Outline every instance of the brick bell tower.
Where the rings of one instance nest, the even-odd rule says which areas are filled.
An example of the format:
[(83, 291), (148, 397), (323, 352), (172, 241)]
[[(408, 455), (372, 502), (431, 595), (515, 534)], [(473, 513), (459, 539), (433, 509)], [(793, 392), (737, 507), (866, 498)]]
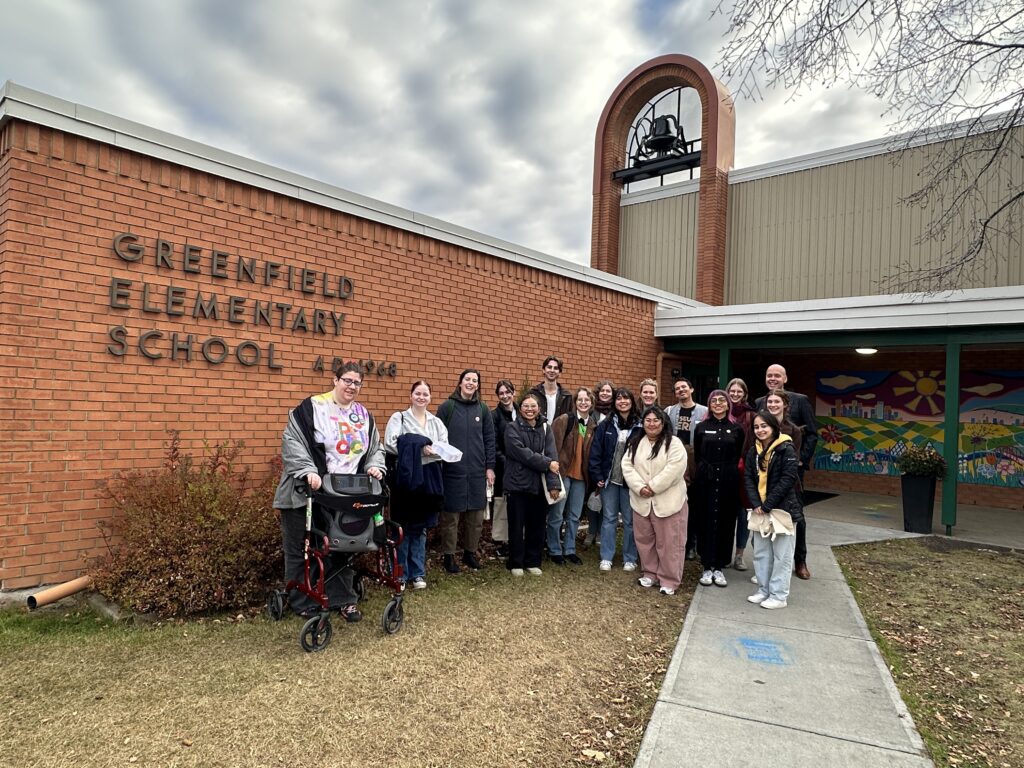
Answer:
[(615, 89), (603, 110), (596, 133), (593, 189), (593, 210), (591, 267), (614, 274), (618, 274), (621, 180), (614, 177), (627, 163), (627, 140), (633, 121), (648, 102), (663, 91), (682, 86), (695, 88), (701, 103), (701, 136), (696, 269), (696, 300), (718, 306), (724, 302), (725, 254), (728, 195), (728, 173), (734, 162), (735, 115), (732, 99), (724, 85), (714, 78), (704, 65), (688, 55), (671, 54), (655, 58), (637, 67)]

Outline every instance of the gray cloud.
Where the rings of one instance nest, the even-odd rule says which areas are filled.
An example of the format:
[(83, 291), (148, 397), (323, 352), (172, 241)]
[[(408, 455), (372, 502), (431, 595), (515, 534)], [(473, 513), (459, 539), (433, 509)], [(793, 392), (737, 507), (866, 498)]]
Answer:
[[(212, 3), (201, 0), (120, 0), (85, 2), (42, 0), (8, 8), (0, 32), (0, 80), (8, 79), (78, 102), (565, 258), (588, 262), (594, 137), (599, 115), (612, 91), (629, 71), (656, 54), (683, 52), (713, 65), (724, 23), (709, 19), (712, 2), (594, 0), (587, 4), (533, 0), (510, 3), (444, 0), (426, 3), (295, 0), (254, 0), (244, 3)], [(882, 106), (863, 93), (836, 89), (786, 101), (786, 94), (768, 93), (763, 102), (738, 102), (737, 165), (747, 166), (883, 135)]]

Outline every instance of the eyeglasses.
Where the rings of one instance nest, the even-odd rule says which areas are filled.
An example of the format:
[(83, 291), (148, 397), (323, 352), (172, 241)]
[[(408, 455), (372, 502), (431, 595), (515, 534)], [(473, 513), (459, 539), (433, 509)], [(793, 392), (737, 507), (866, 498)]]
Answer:
[(728, 402), (726, 397), (720, 397), (711, 398), (708, 402), (714, 404), (716, 403), (723, 404)]
[(341, 384), (346, 387), (353, 388), (360, 388), (362, 385), (362, 381), (358, 380), (351, 379), (345, 378), (341, 378), (337, 381)]

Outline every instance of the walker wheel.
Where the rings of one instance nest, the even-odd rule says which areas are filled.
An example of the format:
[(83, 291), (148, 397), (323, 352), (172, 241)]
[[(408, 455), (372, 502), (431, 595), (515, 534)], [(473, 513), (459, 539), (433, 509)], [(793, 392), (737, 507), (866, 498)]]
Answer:
[(330, 643), (333, 633), (333, 628), (328, 614), (311, 617), (304, 625), (300, 633), (300, 645), (306, 653), (322, 651)]
[(364, 600), (366, 587), (364, 578), (362, 574), (357, 574), (353, 581), (353, 589), (358, 601)]
[(384, 632), (390, 635), (397, 633), (401, 628), (404, 621), (404, 610), (402, 598), (400, 596), (396, 596), (389, 601), (384, 610), (382, 618), (382, 627)]
[(278, 621), (282, 619), (284, 614), (284, 595), (278, 590), (273, 590), (268, 595), (266, 602), (266, 613), (271, 620)]

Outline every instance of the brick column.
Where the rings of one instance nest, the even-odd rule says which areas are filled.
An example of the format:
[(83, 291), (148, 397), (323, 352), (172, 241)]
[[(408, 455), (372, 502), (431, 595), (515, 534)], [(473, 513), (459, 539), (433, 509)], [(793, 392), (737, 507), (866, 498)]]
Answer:
[(611, 180), (612, 172), (624, 166), (629, 128), (645, 104), (660, 92), (682, 85), (693, 87), (698, 93), (702, 106), (702, 144), (696, 270), (697, 300), (711, 304), (722, 304), (724, 299), (725, 255), (728, 193), (728, 171), (733, 165), (734, 135), (734, 116), (732, 100), (724, 86), (714, 78), (703, 64), (688, 56), (673, 54), (652, 59), (631, 72), (615, 90), (606, 105), (599, 122), (595, 144), (591, 267), (614, 274), (618, 274), (618, 263), (621, 184)]

